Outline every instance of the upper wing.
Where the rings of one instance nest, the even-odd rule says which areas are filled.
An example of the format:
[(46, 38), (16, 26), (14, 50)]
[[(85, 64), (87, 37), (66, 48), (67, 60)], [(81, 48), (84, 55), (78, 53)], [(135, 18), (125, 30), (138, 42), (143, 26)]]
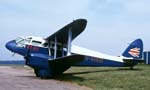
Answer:
[(72, 32), (72, 40), (75, 38), (85, 29), (87, 22), (85, 19), (78, 19), (69, 24), (65, 26), (58, 31), (53, 34), (45, 39), (49, 41), (54, 41), (55, 39), (56, 36), (57, 38), (57, 42), (59, 42), (65, 44), (67, 43), (68, 37), (68, 32), (70, 28)]

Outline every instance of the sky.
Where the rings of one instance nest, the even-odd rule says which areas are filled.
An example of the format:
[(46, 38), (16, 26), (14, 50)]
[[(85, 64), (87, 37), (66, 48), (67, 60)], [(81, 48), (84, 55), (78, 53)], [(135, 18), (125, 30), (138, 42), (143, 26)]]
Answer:
[(150, 51), (150, 45), (149, 41), (150, 33), (150, 0), (0, 0), (0, 37), (0, 60), (23, 60), (23, 57), (18, 55), (12, 56), (12, 53), (5, 48), (5, 44), (9, 41), (14, 39), (20, 36), (36, 36), (45, 37), (45, 38), (49, 36), (67, 24), (71, 22), (76, 19), (82, 18), (87, 19), (88, 22), (85, 31), (78, 37), (73, 41), (73, 44), (103, 53), (117, 56), (121, 55), (127, 46), (134, 40), (138, 38), (142, 38), (144, 45), (144, 51)]

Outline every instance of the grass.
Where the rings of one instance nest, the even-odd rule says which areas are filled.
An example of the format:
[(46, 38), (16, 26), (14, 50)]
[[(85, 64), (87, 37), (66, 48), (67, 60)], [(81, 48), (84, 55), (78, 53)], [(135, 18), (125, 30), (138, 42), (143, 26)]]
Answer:
[(69, 69), (69, 70), (64, 73), (64, 75), (55, 78), (58, 80), (70, 82), (76, 83), (82, 86), (87, 86), (95, 90), (149, 90), (150, 88), (150, 66), (148, 65), (138, 65), (134, 67), (136, 69), (132, 70), (129, 70), (129, 68), (109, 67), (73, 67)]
[[(129, 70), (129, 68), (111, 67), (72, 67), (62, 75), (54, 78), (57, 80), (74, 83), (77, 83), (78, 85), (85, 86), (92, 88), (94, 90), (149, 90), (150, 88), (150, 65), (136, 65), (133, 70)], [(22, 68), (26, 68), (21, 65), (12, 65), (13, 68), (24, 69)]]

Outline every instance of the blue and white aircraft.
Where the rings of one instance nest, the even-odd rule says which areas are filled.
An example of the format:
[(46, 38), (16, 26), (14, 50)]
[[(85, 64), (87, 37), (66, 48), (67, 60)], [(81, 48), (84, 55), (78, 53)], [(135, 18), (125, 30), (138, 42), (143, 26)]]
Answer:
[(129, 67), (131, 68), (138, 63), (142, 61), (141, 59), (143, 50), (143, 44), (141, 39), (138, 39), (132, 42), (120, 57), (107, 55), (94, 51), (77, 46), (75, 46), (71, 44), (74, 39), (85, 29), (87, 22), (87, 20), (83, 19), (77, 19), (62, 28), (55, 33), (50, 36), (46, 38), (37, 37), (33, 36), (25, 37), (20, 37), (14, 40), (10, 41), (6, 44), (6, 48), (11, 51), (15, 53), (17, 53), (23, 56), (26, 61), (26, 63), (24, 63), (34, 69), (35, 74), (37, 77), (46, 78), (50, 78), (56, 75), (60, 75), (61, 74), (72, 66), (96, 66), (101, 67), (99, 66), (119, 67)]

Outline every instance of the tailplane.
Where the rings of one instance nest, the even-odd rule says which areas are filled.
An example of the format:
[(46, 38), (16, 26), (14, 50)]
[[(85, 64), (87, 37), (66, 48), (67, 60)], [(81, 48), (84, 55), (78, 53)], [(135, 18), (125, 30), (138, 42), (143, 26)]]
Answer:
[(137, 39), (131, 43), (123, 53), (122, 56), (131, 58), (138, 59), (142, 58), (143, 47), (143, 43), (141, 39)]

